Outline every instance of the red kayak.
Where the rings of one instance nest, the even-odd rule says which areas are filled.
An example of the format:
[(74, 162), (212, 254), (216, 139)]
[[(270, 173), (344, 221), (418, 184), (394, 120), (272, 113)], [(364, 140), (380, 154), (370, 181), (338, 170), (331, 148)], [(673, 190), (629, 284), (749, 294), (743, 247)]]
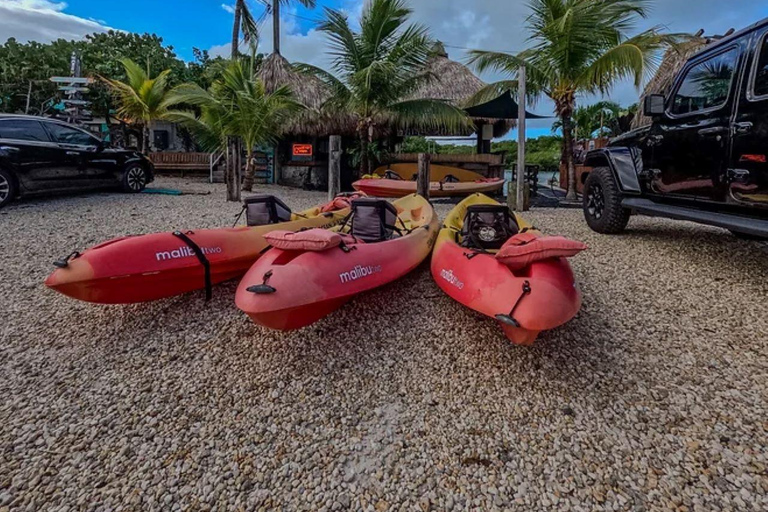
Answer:
[[(296, 231), (304, 228), (331, 227), (341, 222), (349, 213), (349, 208), (333, 209), (344, 204), (329, 204), (326, 208), (318, 207), (299, 213), (291, 213), (283, 203), (270, 196), (253, 196), (266, 204), (263, 225), (150, 234), (117, 238), (72, 255), (54, 263), (57, 268), (45, 281), (46, 286), (70, 297), (89, 302), (107, 304), (120, 304), (144, 302), (165, 298), (196, 290), (206, 289), (209, 297), (211, 286), (243, 275), (268, 245), (263, 236), (267, 232), (277, 229)], [(247, 209), (256, 201), (250, 203), (246, 200)], [(274, 212), (275, 218), (268, 218)]]
[(507, 208), (484, 195), (476, 194), (459, 203), (448, 215), (435, 245), (431, 265), (432, 274), (439, 287), (452, 298), (472, 309), (497, 320), (510, 340), (516, 344), (531, 345), (541, 331), (553, 329), (571, 320), (581, 308), (581, 297), (568, 261), (563, 257), (548, 257), (546, 246), (542, 254), (529, 253), (522, 256), (522, 262), (515, 266), (498, 258), (509, 246), (501, 235), (497, 248), (474, 248), (465, 238), (476, 236), (491, 241), (503, 223), (492, 225), (481, 225), (475, 232), (466, 227), (469, 208), (478, 208), (489, 212), (506, 210), (506, 216), (515, 218), (510, 231), (523, 231), (515, 236), (524, 238), (528, 235), (533, 246), (537, 240), (555, 241), (554, 245), (585, 248), (583, 244), (558, 237), (544, 237), (522, 219), (510, 215)]
[[(236, 304), (257, 324), (277, 330), (293, 330), (309, 325), (333, 312), (359, 293), (379, 287), (408, 273), (420, 264), (430, 253), (438, 231), (438, 220), (428, 200), (414, 194), (391, 203), (369, 199), (353, 201), (351, 221), (341, 231), (350, 233), (354, 241), (325, 250), (288, 250), (273, 248), (257, 261), (241, 281), (236, 294)], [(376, 216), (367, 214), (376, 210)]]

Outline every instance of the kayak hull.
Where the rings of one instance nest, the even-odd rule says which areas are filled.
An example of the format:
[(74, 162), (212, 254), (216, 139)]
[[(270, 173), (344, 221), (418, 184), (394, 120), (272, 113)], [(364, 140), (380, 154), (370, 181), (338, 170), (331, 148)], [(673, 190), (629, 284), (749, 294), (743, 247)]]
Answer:
[[(463, 219), (463, 212), (469, 204), (494, 204), (493, 200), (484, 196), (472, 196), (458, 205), (446, 220), (446, 227), (441, 231), (435, 246), (431, 263), (431, 272), (438, 286), (450, 297), (472, 309), (498, 321), (509, 339), (517, 345), (531, 345), (541, 331), (553, 329), (566, 323), (577, 314), (581, 306), (581, 296), (568, 261), (563, 258), (554, 258), (537, 262), (519, 271), (512, 271), (490, 254), (474, 253), (456, 243), (454, 227), (458, 218)], [(527, 223), (520, 221), (522, 227), (530, 227)]]
[[(448, 183), (430, 182), (430, 197), (457, 197), (470, 195), (476, 193), (481, 193), (494, 195), (501, 191), (505, 181), (500, 178), (479, 181)], [(416, 192), (417, 182), (411, 181), (384, 179), (373, 179), (361, 179), (353, 183), (353, 188), (370, 196), (377, 197), (403, 197)]]
[[(251, 267), (239, 285), (236, 295), (236, 305), (257, 324), (273, 329), (287, 331), (308, 326), (335, 311), (358, 294), (382, 286), (403, 276), (418, 266), (429, 255), (437, 235), (438, 223), (430, 204), (419, 196), (410, 196), (395, 203), (402, 216), (413, 216), (416, 226), (410, 234), (378, 243), (349, 245), (350, 251), (335, 248), (320, 252), (271, 249)], [(254, 293), (252, 286), (265, 284), (275, 291), (265, 294)]]
[[(55, 270), (45, 281), (46, 286), (70, 297), (88, 302), (104, 304), (124, 304), (146, 302), (170, 297), (205, 288), (205, 270), (195, 253), (184, 240), (170, 232), (116, 238), (91, 248), (69, 261), (66, 267)], [(347, 209), (271, 225), (186, 231), (185, 235), (200, 247), (209, 263), (211, 285), (241, 277), (268, 246), (263, 235), (276, 229), (296, 230), (313, 227), (329, 227), (339, 224), (348, 213)]]

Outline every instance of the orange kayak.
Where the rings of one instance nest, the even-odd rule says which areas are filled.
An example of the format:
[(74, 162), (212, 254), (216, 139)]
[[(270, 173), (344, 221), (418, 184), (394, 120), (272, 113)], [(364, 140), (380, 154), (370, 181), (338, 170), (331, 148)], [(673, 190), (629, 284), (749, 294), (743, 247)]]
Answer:
[[(293, 330), (309, 325), (330, 314), (358, 294), (381, 286), (403, 276), (418, 266), (430, 253), (438, 232), (438, 221), (430, 202), (414, 194), (394, 202), (399, 225), (403, 226), (401, 235), (379, 241), (355, 243), (318, 252), (311, 251), (270, 249), (251, 268), (242, 280), (236, 294), (236, 305), (258, 324), (275, 330)], [(354, 233), (355, 213), (353, 213), (351, 231), (347, 225), (341, 231)]]
[[(102, 304), (122, 304), (152, 301), (202, 289), (243, 275), (268, 245), (263, 235), (276, 229), (296, 231), (304, 228), (329, 227), (339, 224), (350, 213), (348, 208), (324, 213), (319, 206), (299, 213), (293, 213), (289, 222), (252, 227), (243, 226), (228, 228), (170, 232), (122, 237), (108, 241), (56, 262), (57, 269), (45, 280), (46, 286), (75, 299)], [(195, 244), (209, 264), (207, 279), (205, 268), (191, 244)]]
[[(455, 167), (436, 165), (431, 165), (430, 170), (430, 197), (443, 197), (466, 196), (474, 193), (495, 194), (502, 190), (504, 183), (504, 178), (486, 178), (478, 173)], [(381, 197), (403, 197), (416, 192), (417, 186), (415, 179), (417, 172), (417, 164), (393, 164), (387, 167), (380, 167), (373, 174), (353, 183), (354, 188), (370, 196)]]
[[(507, 337), (515, 344), (526, 345), (532, 344), (541, 331), (553, 329), (571, 320), (581, 308), (581, 297), (568, 261), (563, 258), (553, 258), (535, 262), (524, 268), (513, 272), (510, 268), (496, 259), (492, 251), (487, 253), (477, 252), (461, 246), (461, 232), (468, 206), (485, 204), (494, 205), (500, 204), (485, 195), (475, 194), (458, 204), (448, 215), (436, 242), (431, 263), (431, 272), (438, 286), (452, 298), (472, 309), (499, 321)], [(520, 229), (532, 227), (517, 216), (517, 223)]]

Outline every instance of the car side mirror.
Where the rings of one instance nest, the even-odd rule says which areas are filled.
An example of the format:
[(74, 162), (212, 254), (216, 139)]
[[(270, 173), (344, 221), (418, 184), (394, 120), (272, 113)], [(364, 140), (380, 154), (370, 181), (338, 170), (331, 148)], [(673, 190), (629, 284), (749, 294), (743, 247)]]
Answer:
[(650, 117), (659, 117), (665, 113), (666, 105), (666, 99), (664, 95), (656, 94), (646, 95), (644, 99), (644, 107), (643, 111), (645, 116)]

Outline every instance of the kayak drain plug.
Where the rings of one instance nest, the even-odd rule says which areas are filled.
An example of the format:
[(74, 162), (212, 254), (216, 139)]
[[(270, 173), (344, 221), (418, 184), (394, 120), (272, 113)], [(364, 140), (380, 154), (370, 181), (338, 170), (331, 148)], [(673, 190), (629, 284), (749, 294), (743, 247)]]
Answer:
[(75, 251), (65, 257), (60, 259), (53, 262), (53, 265), (58, 268), (61, 269), (67, 268), (70, 260), (79, 257), (80, 255), (79, 251)]
[(271, 270), (264, 274), (263, 283), (259, 285), (254, 285), (247, 288), (246, 287), (246, 291), (257, 294), (271, 294), (276, 292), (276, 289), (273, 287), (268, 285), (267, 283), (272, 274)]

